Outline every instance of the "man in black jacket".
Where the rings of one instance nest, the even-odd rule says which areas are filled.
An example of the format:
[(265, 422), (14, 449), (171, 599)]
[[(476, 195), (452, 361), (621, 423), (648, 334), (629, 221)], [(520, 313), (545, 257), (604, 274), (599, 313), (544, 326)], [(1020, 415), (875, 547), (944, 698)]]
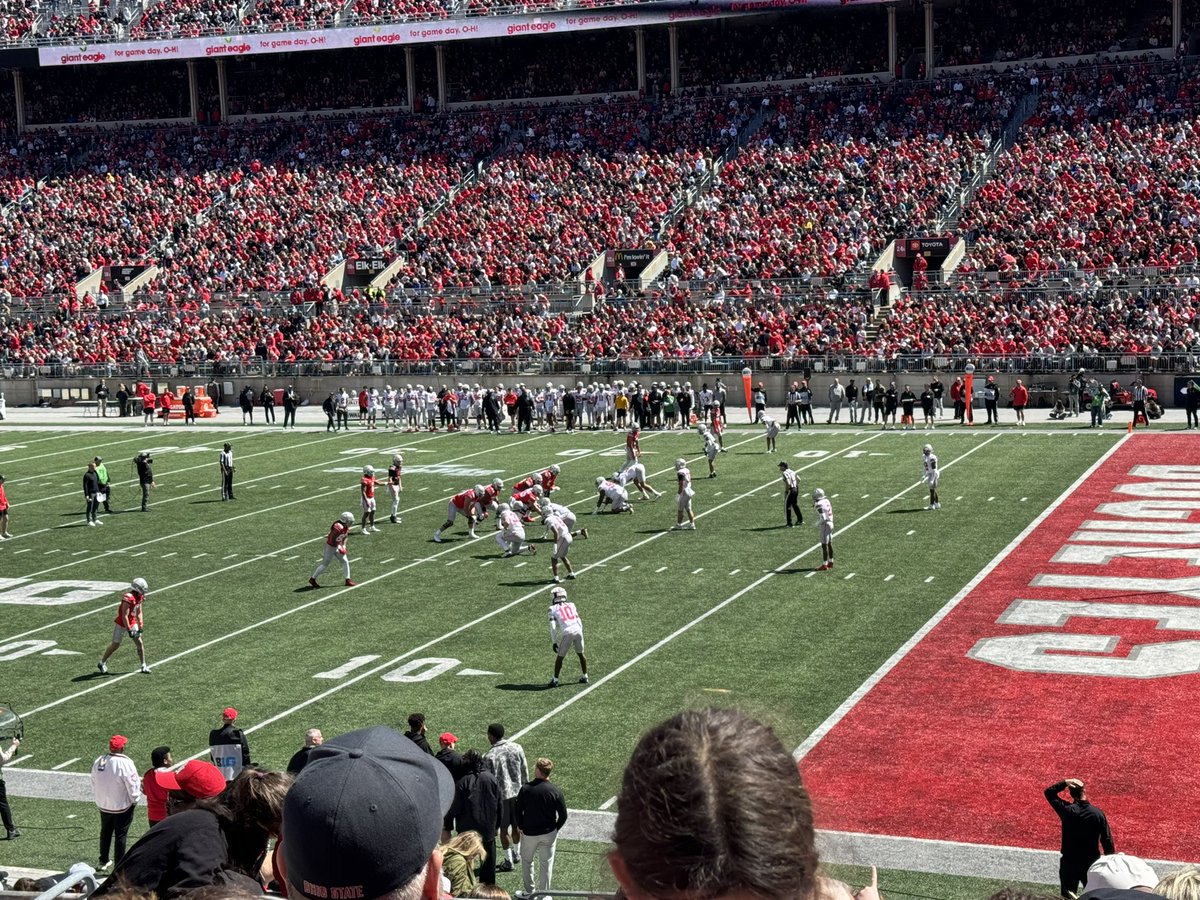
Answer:
[(307, 763), (310, 755), (313, 750), (324, 742), (321, 730), (316, 728), (311, 728), (306, 731), (304, 746), (292, 756), (286, 768), (286, 772), (293, 775), (299, 774)]
[(551, 884), (557, 836), (568, 817), (564, 794), (550, 780), (555, 763), (547, 758), (539, 758), (536, 763), (534, 780), (523, 785), (516, 799), (516, 821), (521, 833), (521, 855), (523, 884), (526, 895), (531, 895), (535, 889), (533, 874), (534, 856), (540, 858), (536, 889), (540, 894), (548, 891)]
[(87, 525), (93, 527), (100, 523), (98, 519), (98, 512), (101, 500), (101, 486), (95, 462), (88, 462), (88, 468), (83, 477), (83, 490), (86, 502), (85, 519)]
[(335, 422), (336, 402), (334, 393), (330, 392), (322, 405), (322, 409), (327, 416), (327, 432), (334, 432), (338, 430)]
[[(1044, 792), (1045, 797), (1060, 819), (1062, 828), (1061, 854), (1059, 870), (1061, 895), (1065, 898), (1074, 896), (1082, 883), (1086, 882), (1089, 867), (1103, 854), (1114, 854), (1115, 846), (1105, 814), (1089, 802), (1084, 784), (1080, 779), (1068, 778), (1047, 787)], [(1059, 795), (1065, 788), (1072, 799), (1069, 803)]]
[(233, 781), (244, 766), (251, 765), (251, 758), (247, 740), (243, 731), (233, 725), (239, 714), (236, 709), (229, 707), (223, 710), (223, 726), (219, 729), (211, 730), (209, 737), (210, 753), (216, 766), (221, 769), (227, 781)]
[(138, 479), (141, 490), (141, 511), (148, 511), (149, 490), (156, 487), (152, 465), (153, 460), (148, 451), (142, 451), (134, 460), (138, 475)]
[(452, 778), (457, 782), (463, 775), (467, 774), (462, 754), (458, 753), (455, 748), (458, 741), (457, 737), (451, 732), (445, 732), (440, 735), (439, 740), (440, 750), (434, 755), (445, 766), (450, 773)]
[(407, 720), (409, 729), (404, 736), (408, 738), (427, 754), (433, 755), (433, 752), (425, 736), (426, 732), (425, 717), (423, 713), (414, 713), (409, 715)]
[(283, 426), (284, 430), (290, 426), (295, 429), (295, 415), (299, 400), (298, 395), (292, 385), (288, 385), (283, 394), (284, 419)]
[(447, 831), (454, 830), (460, 833), (473, 830), (481, 835), (486, 855), (479, 869), (479, 882), (494, 884), (496, 868), (496, 834), (499, 824), (500, 802), (500, 790), (498, 780), (488, 769), (481, 754), (473, 748), (464, 755), (464, 768), (466, 773), (456, 784), (454, 800), (446, 816), (445, 825)]
[(185, 424), (195, 424), (195, 399), (193, 390), (189, 387), (184, 389), (181, 399), (185, 417)]

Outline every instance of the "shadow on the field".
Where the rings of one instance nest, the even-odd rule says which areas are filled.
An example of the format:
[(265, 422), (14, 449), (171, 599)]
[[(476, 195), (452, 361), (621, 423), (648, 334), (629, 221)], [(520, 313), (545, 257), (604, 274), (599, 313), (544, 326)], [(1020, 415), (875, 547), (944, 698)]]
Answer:
[(554, 687), (545, 682), (534, 684), (514, 684), (510, 683), (500, 684), (496, 686), (498, 690), (529, 692), (534, 691), (554, 690)]
[(205, 504), (217, 503), (224, 502), (219, 498), (214, 498), (210, 499), (197, 500), (191, 501), (190, 505)]
[(98, 671), (91, 671), (91, 672), (77, 676), (71, 679), (71, 683), (87, 683), (95, 680), (108, 678), (113, 676), (110, 674), (103, 674)]
[(744, 529), (744, 530), (752, 532), (762, 532), (780, 530), (785, 530), (789, 527), (785, 523), (773, 526), (767, 526)]
[(796, 567), (777, 570), (774, 574), (783, 575), (792, 575), (807, 574), (813, 572), (819, 571), (819, 567), (815, 566), (803, 567)]
[(550, 578), (542, 578), (536, 579), (498, 583), (503, 586), (520, 587), (529, 587), (550, 586)]
[(918, 513), (926, 511), (926, 507), (915, 507), (917, 508), (897, 509), (889, 510), (887, 514), (891, 515), (898, 514), (907, 514)]

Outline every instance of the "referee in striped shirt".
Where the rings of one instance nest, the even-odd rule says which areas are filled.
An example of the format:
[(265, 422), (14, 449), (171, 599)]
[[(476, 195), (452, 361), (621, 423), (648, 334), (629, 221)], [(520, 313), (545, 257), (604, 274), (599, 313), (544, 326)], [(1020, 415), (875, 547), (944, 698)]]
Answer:
[(796, 524), (803, 525), (803, 516), (798, 503), (798, 479), (796, 473), (791, 469), (786, 461), (780, 461), (778, 465), (780, 469), (782, 478), (785, 485), (785, 508), (787, 527), (793, 527), (792, 514), (794, 510), (797, 519)]
[(1133, 382), (1132, 389), (1133, 419), (1132, 427), (1136, 428), (1140, 416), (1146, 425), (1149, 428), (1149, 420), (1146, 409), (1146, 402), (1148, 395), (1147, 389), (1140, 379)]

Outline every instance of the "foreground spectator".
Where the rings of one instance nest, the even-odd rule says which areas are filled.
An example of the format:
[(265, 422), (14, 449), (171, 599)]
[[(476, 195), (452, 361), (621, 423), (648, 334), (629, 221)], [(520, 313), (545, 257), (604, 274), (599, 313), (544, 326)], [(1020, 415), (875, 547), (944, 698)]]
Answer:
[(1162, 877), (1154, 892), (1171, 900), (1200, 900), (1200, 866), (1192, 865)]
[(169, 790), (167, 818), (143, 835), (93, 895), (124, 894), (130, 890), (155, 896), (161, 900), (173, 900), (199, 888), (219, 885), (231, 890), (261, 893), (262, 887), (258, 874), (266, 857), (268, 841), (279, 834), (283, 801), (293, 779), (287, 775), (247, 767), (227, 788), (222, 771), (204, 760), (191, 760), (178, 773), (169, 771), (155, 774), (159, 784)]
[[(129, 739), (122, 735), (115, 735), (110, 738), (107, 752), (94, 761), (91, 771), (91, 780), (95, 802), (100, 812), (101, 821), (99, 871), (106, 871), (114, 860), (119, 866), (125, 854), (127, 835), (137, 803), (141, 798), (141, 782), (135, 763), (124, 751)], [(115, 856), (109, 855), (115, 841)]]
[(535, 888), (533, 873), (535, 857), (539, 863), (535, 889), (543, 894), (551, 888), (557, 836), (569, 817), (563, 792), (550, 781), (554, 768), (554, 762), (548, 758), (539, 758), (536, 763), (534, 780), (522, 786), (516, 801), (516, 823), (521, 833), (522, 880), (525, 893), (531, 896)]
[(1140, 858), (1120, 853), (1100, 857), (1088, 870), (1084, 892), (1080, 897), (1087, 897), (1091, 900), (1138, 900), (1152, 894), (1159, 879), (1153, 869)]
[(619, 800), (610, 864), (624, 894), (632, 900), (653, 897), (691, 898), (748, 897), (777, 898), (811, 898), (818, 892), (818, 863), (811, 802), (790, 752), (771, 729), (733, 709), (709, 709), (684, 711), (648, 731), (639, 741), (625, 770)]
[(355, 897), (361, 900), (439, 898), (442, 863), (437, 847), (444, 815), (448, 812), (455, 791), (446, 768), (398, 732), (381, 726), (332, 738), (315, 751), (287, 797), (284, 810), (283, 852), (289, 896), (323, 900), (333, 897)]
[(320, 746), (324, 741), (321, 729), (311, 728), (306, 731), (304, 745), (290, 759), (286, 770), (289, 774), (298, 775), (307, 763), (313, 749)]

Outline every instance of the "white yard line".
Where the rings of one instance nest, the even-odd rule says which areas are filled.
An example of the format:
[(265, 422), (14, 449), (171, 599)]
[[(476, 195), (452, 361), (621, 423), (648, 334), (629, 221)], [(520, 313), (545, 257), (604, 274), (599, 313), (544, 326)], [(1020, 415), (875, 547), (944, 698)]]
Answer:
[(73, 758), (50, 768), (53, 771), (57, 771), (65, 768), (75, 763), (80, 761), (80, 758)]
[[(512, 734), (510, 739), (515, 741), (589, 695), (601, 686), (624, 672), (748, 593), (756, 589), (778, 574), (789, 569), (806, 556), (820, 548), (820, 544), (814, 544), (784, 563), (752, 582), (616, 668), (590, 683), (553, 709), (543, 715), (527, 726)], [(894, 495), (835, 532), (835, 538), (873, 516), (896, 500), (925, 483), (922, 479)], [(1000, 435), (993, 436), (977, 444), (959, 457), (945, 464), (946, 469), (996, 440)], [(835, 454), (822, 459), (833, 459)]]
[(1124, 435), (1102, 455), (1003, 549), (932, 617), (882, 664), (873, 674), (826, 718), (793, 753), (797, 759), (803, 758), (849, 713), (851, 709), (893, 669), (972, 591), (1044, 521), (1055, 511), (1103, 464), (1122, 446), (1130, 435)]

